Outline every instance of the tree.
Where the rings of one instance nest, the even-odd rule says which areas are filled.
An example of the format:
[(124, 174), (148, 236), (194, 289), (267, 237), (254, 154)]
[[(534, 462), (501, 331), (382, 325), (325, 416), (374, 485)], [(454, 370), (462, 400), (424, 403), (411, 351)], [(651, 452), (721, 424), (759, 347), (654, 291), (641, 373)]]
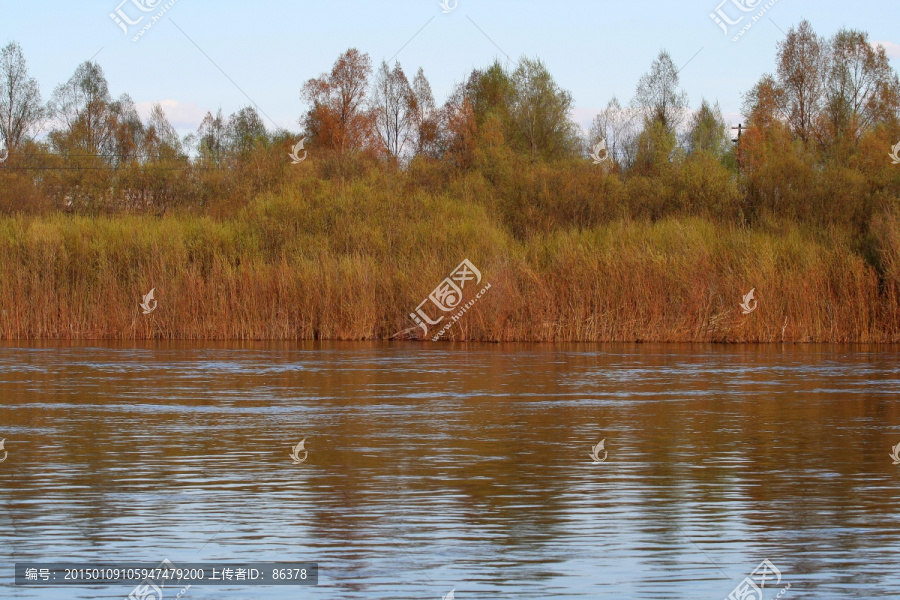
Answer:
[(636, 150), (635, 146), (638, 128), (635, 122), (635, 111), (621, 106), (619, 100), (614, 96), (607, 105), (593, 120), (588, 136), (588, 141), (591, 149), (602, 141), (605, 145), (611, 160), (623, 166), (630, 167), (633, 163)]
[(659, 120), (645, 122), (645, 126), (635, 140), (635, 157), (632, 169), (638, 174), (650, 177), (659, 176), (671, 170), (674, 158), (678, 155), (679, 150), (675, 132), (665, 126), (663, 122)]
[(110, 106), (112, 101), (108, 89), (108, 84), (101, 68), (96, 62), (85, 62), (78, 66), (75, 72), (69, 80), (55, 89), (50, 104), (52, 116), (59, 121), (63, 128), (50, 133), (51, 139), (59, 150), (80, 149), (89, 153), (95, 154), (108, 145), (114, 133), (111, 121)]
[(778, 43), (777, 56), (777, 75), (781, 108), (794, 134), (804, 141), (808, 140), (814, 132), (814, 126), (823, 105), (825, 86), (825, 77), (828, 55), (825, 41), (813, 31), (809, 22), (804, 20), (797, 26), (789, 29), (786, 39)]
[(651, 70), (640, 78), (632, 105), (639, 110), (646, 125), (650, 123), (658, 123), (668, 132), (675, 133), (681, 124), (688, 105), (687, 93), (679, 89), (679, 80), (678, 71), (668, 52), (662, 50), (652, 64)]
[(510, 75), (499, 61), (495, 60), (491, 66), (484, 70), (478, 69), (473, 70), (466, 86), (466, 92), (471, 103), (476, 124), (479, 128), (490, 118), (496, 118), (508, 130), (504, 133), (508, 135), (511, 123), (510, 118), (514, 94), (513, 85)]
[(39, 128), (45, 116), (45, 111), (42, 106), (40, 91), (37, 81), (29, 76), (26, 61), (21, 48), (16, 42), (10, 42), (0, 53), (0, 137), (8, 149), (16, 149), (33, 132)]
[(854, 30), (842, 29), (834, 35), (829, 45), (828, 62), (824, 94), (824, 112), (833, 135), (837, 137), (850, 135), (856, 138), (865, 130), (881, 122), (888, 122), (896, 115), (900, 101), (900, 85), (896, 72), (892, 69), (883, 47), (872, 47), (865, 32)]
[(207, 113), (197, 131), (198, 148), (198, 152), (201, 158), (219, 164), (226, 152), (228, 143), (227, 136), (228, 125), (220, 107), (215, 116), (210, 112)]
[(229, 117), (225, 134), (229, 148), (233, 152), (244, 156), (259, 144), (265, 144), (268, 140), (268, 134), (264, 122), (254, 106), (245, 106)]
[(782, 93), (775, 78), (770, 74), (763, 75), (752, 89), (743, 95), (742, 113), (749, 118), (751, 124), (762, 129), (767, 128), (777, 121), (785, 120), (780, 108), (783, 103), (780, 97)]
[(717, 159), (721, 159), (729, 149), (730, 141), (728, 126), (725, 122), (718, 103), (711, 105), (703, 98), (699, 110), (694, 113), (690, 123), (687, 138), (687, 149), (690, 154), (705, 152), (710, 154)]
[(384, 60), (375, 77), (373, 96), (374, 111), (378, 136), (385, 149), (392, 158), (399, 159), (412, 134), (414, 98), (411, 86), (398, 61), (392, 70)]
[(112, 134), (110, 142), (110, 151), (114, 156), (108, 157), (113, 164), (120, 165), (141, 159), (142, 154), (146, 156), (145, 144), (147, 137), (147, 133), (132, 99), (125, 93), (119, 100), (110, 104), (110, 125), (112, 129)]
[(411, 100), (410, 113), (414, 151), (416, 155), (436, 156), (439, 134), (438, 114), (434, 97), (429, 83), (421, 66), (411, 84)]
[(457, 84), (442, 108), (440, 117), (441, 121), (441, 153), (457, 167), (463, 169), (467, 168), (471, 165), (474, 153), (476, 130), (476, 121), (472, 103), (465, 84)]
[(575, 127), (569, 117), (573, 104), (572, 94), (558, 86), (541, 60), (522, 57), (510, 79), (512, 86), (511, 118), (514, 136), (534, 160), (539, 157), (547, 159), (574, 154), (577, 146), (577, 135)]
[(341, 55), (333, 66), (331, 72), (307, 81), (302, 88), (301, 98), (312, 105), (302, 123), (311, 137), (324, 147), (342, 154), (362, 149), (372, 142), (374, 123), (372, 114), (366, 107), (366, 95), (368, 87), (368, 80), (372, 70), (370, 57), (354, 48)]
[(168, 119), (160, 103), (154, 103), (147, 123), (145, 141), (145, 154), (152, 160), (174, 159), (182, 154), (182, 144), (180, 138)]

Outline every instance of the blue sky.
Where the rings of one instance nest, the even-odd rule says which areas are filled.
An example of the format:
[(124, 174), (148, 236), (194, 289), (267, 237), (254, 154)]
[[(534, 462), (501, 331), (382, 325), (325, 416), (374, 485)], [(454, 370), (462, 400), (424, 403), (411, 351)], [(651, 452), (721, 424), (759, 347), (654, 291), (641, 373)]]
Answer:
[[(661, 49), (667, 49), (682, 69), (681, 82), (695, 108), (703, 97), (719, 101), (728, 120), (738, 122), (742, 95), (763, 73), (773, 71), (776, 45), (788, 28), (806, 17), (820, 34), (831, 35), (843, 26), (865, 30), (873, 41), (885, 42), (895, 68), (900, 68), (900, 5), (894, 0), (876, 0), (865, 2), (779, 0), (735, 43), (709, 17), (722, 0), (637, 1), (611, 0), (459, 0), (455, 10), (444, 15), (438, 0), (292, 1), (178, 0), (136, 43), (130, 40), (149, 16), (127, 36), (110, 17), (122, 0), (53, 1), (40, 3), (0, 0), (0, 45), (14, 39), (23, 46), (32, 74), (40, 81), (45, 101), (57, 84), (66, 80), (79, 63), (96, 55), (115, 95), (128, 92), (145, 115), (153, 102), (162, 101), (171, 120), (182, 133), (197, 126), (204, 113), (221, 107), (227, 115), (253, 100), (276, 125), (295, 131), (304, 108), (298, 93), (304, 81), (329, 69), (337, 55), (352, 46), (370, 54), (375, 65), (395, 55), (410, 76), (422, 65), (440, 104), (455, 83), (464, 79), (472, 68), (485, 66), (497, 58), (542, 57), (560, 85), (574, 94), (576, 120), (584, 124), (615, 95), (624, 103), (631, 99), (638, 79)], [(161, 11), (167, 0), (153, 12), (143, 13), (131, 3), (160, 0), (127, 0), (120, 8), (132, 20)], [(721, 9), (734, 20), (742, 13), (728, 0)], [(765, 1), (746, 15), (752, 15), (765, 7)]]

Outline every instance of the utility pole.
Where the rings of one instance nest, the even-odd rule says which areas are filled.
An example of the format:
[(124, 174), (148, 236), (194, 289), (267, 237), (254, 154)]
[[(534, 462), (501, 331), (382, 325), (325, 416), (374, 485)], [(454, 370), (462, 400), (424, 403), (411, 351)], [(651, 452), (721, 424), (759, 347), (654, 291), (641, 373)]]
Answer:
[(740, 142), (743, 130), (742, 124), (741, 123), (736, 127), (731, 127), (732, 130), (737, 130), (737, 138), (732, 138), (732, 142), (736, 144), (735, 154), (737, 166), (740, 171), (741, 167), (741, 151)]

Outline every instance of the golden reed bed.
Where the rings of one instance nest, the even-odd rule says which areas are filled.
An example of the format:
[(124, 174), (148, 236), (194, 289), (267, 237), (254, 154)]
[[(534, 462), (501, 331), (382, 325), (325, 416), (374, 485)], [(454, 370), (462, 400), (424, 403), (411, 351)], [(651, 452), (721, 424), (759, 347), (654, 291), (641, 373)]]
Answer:
[[(882, 215), (872, 227), (874, 256), (865, 260), (848, 233), (785, 224), (742, 229), (694, 217), (655, 221), (616, 221), (582, 230), (558, 231), (526, 240), (514, 239), (493, 220), (485, 204), (456, 198), (417, 196), (391, 202), (349, 192), (326, 204), (300, 194), (262, 197), (228, 220), (186, 216), (119, 216), (92, 218), (59, 214), (0, 218), (0, 337), (7, 339), (183, 339), (360, 340), (419, 337), (409, 314), (464, 257), (476, 264), (492, 288), (442, 339), (507, 341), (888, 342), (900, 341), (900, 227), (896, 218)], [(739, 303), (752, 287), (760, 304), (752, 314), (743, 315)], [(154, 287), (158, 309), (145, 316), (138, 303)]]

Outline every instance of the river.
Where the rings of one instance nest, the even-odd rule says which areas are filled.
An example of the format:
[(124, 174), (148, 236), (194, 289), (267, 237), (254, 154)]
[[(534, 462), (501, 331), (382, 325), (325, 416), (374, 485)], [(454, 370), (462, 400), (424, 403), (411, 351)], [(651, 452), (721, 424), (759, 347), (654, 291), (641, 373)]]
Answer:
[[(0, 435), (8, 457), (0, 465), (0, 598), (125, 599), (133, 586), (51, 587), (14, 586), (14, 562), (142, 562), (305, 561), (319, 563), (317, 587), (191, 586), (183, 600), (318, 599), (383, 599), (498, 598), (723, 599), (763, 566), (764, 597), (831, 599), (900, 597), (897, 557), (900, 552), (900, 468), (889, 456), (900, 440), (900, 352), (890, 347), (774, 345), (566, 345), (411, 343), (226, 344), (169, 342), (130, 344), (8, 343), (0, 348)], [(289, 454), (302, 439), (306, 460), (296, 465)], [(182, 592), (166, 589), (166, 600)]]

